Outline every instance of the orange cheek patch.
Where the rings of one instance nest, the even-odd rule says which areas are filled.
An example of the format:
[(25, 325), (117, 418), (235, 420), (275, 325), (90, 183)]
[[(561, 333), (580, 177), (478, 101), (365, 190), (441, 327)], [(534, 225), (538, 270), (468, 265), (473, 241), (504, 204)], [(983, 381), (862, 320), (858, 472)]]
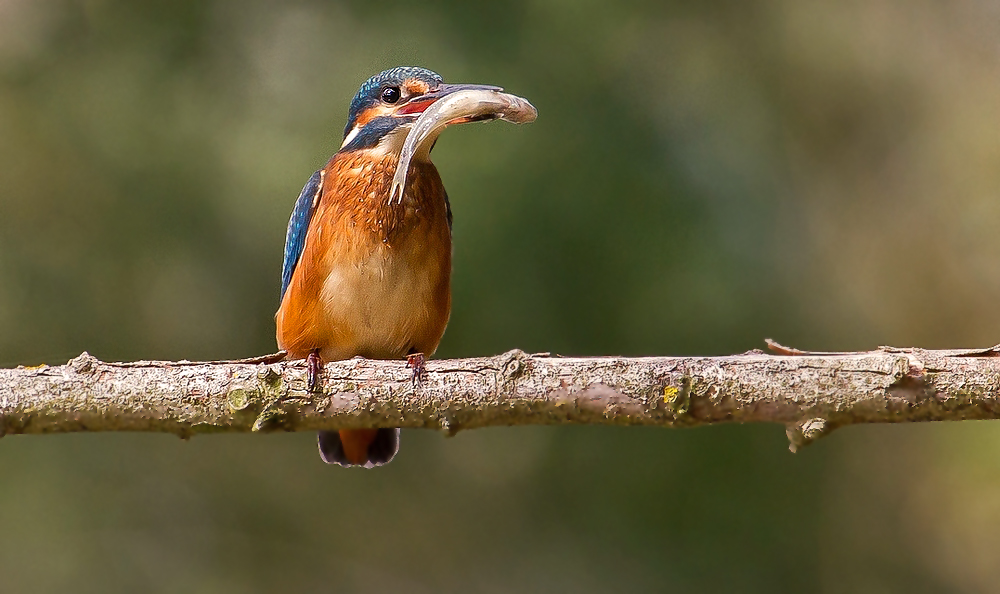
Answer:
[(417, 95), (426, 93), (430, 88), (426, 82), (416, 79), (407, 79), (403, 84), (403, 88), (409, 96)]
[(356, 128), (361, 128), (374, 119), (378, 117), (391, 115), (393, 109), (382, 105), (377, 105), (366, 109), (359, 113), (354, 124)]

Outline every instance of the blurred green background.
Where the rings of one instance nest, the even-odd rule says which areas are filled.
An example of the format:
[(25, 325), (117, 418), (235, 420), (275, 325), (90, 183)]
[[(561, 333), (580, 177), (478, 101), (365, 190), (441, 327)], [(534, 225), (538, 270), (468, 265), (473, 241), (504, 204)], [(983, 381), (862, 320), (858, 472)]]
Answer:
[[(410, 63), (438, 70), (448, 81), (498, 84), (533, 101), (541, 114), (535, 124), (463, 126), (447, 132), (434, 153), (455, 211), (454, 311), (438, 357), (485, 355), (516, 348), (572, 354), (722, 355), (761, 347), (764, 336), (815, 351), (867, 349), (882, 344), (933, 348), (989, 346), (1000, 340), (1000, 6), (993, 0), (568, 2), (535, 0), (477, 6), (464, 2), (165, 2), (0, 0), (0, 365), (60, 363), (86, 349), (104, 359), (236, 358), (271, 351), (285, 223), (302, 183), (338, 147), (349, 100), (364, 79), (386, 67)], [(0, 589), (4, 592), (872, 592), (994, 592), (1000, 582), (1000, 437), (993, 423), (847, 428), (793, 457), (778, 426), (728, 426), (687, 430), (589, 427), (482, 429), (451, 438), (408, 430), (395, 463), (379, 471), (344, 471), (321, 464), (311, 434), (200, 436), (188, 442), (164, 435), (9, 436), (0, 441)]]

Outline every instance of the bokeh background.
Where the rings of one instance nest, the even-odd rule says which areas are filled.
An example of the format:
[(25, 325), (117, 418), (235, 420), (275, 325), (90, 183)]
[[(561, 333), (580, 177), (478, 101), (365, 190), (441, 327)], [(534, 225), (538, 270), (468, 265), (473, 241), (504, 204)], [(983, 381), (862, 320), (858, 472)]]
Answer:
[[(229, 359), (272, 351), (284, 227), (300, 187), (338, 146), (349, 100), (362, 80), (386, 67), (412, 63), (438, 70), (448, 81), (498, 84), (533, 101), (541, 114), (532, 126), (469, 125), (447, 131), (434, 153), (455, 210), (454, 311), (438, 357), (494, 354), (513, 348), (569, 354), (728, 354), (762, 346), (763, 337), (814, 350), (861, 350), (884, 344), (933, 348), (990, 346), (1000, 340), (1000, 5), (994, 0), (770, 0), (619, 2), (528, 0), (497, 3), (174, 1), (166, 2), (0, 0), (0, 365), (60, 363), (86, 349), (103, 359)], [(467, 431), (450, 440), (431, 432), (407, 431), (397, 461), (378, 472), (344, 471), (321, 464), (311, 434), (200, 436), (188, 442), (162, 435), (9, 436), (0, 441), (0, 588), (4, 592), (872, 592), (994, 592), (1000, 576), (1000, 424), (971, 423), (847, 428), (796, 455), (788, 453), (782, 426), (733, 426), (698, 429), (539, 427)]]

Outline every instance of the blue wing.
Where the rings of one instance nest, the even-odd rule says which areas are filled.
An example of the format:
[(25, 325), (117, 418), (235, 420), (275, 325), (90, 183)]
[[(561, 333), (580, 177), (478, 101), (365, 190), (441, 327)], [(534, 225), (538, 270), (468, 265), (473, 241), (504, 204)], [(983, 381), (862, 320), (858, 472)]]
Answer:
[(319, 202), (319, 198), (322, 190), (323, 172), (318, 170), (311, 177), (300, 193), (290, 218), (287, 229), (282, 270), (281, 294), (282, 298), (290, 282), (305, 245), (306, 236), (312, 216)]

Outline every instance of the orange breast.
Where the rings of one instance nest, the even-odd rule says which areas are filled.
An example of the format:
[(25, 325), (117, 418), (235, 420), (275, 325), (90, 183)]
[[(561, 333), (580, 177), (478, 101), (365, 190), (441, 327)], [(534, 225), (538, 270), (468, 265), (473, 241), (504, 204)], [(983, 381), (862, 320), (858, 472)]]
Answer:
[(450, 312), (451, 240), (444, 189), (435, 167), (429, 163), (413, 164), (401, 205), (387, 203), (396, 158), (390, 155), (377, 158), (364, 153), (351, 156), (335, 155), (327, 166), (322, 196), (309, 228), (304, 249), (276, 316), (278, 345), (294, 358), (304, 357), (315, 348), (325, 360), (338, 360), (358, 355), (370, 358), (400, 358), (411, 352), (434, 353), (443, 334)]

